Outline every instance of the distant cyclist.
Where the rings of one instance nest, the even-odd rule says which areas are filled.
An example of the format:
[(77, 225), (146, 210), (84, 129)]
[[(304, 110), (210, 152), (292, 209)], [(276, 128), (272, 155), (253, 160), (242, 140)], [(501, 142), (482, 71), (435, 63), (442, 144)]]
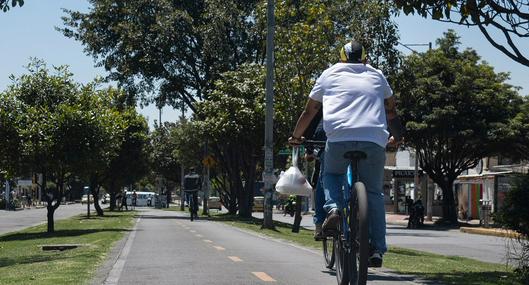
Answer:
[[(386, 232), (383, 184), (385, 157), (385, 148), (388, 143), (393, 145), (401, 140), (403, 128), (397, 115), (395, 100), (392, 90), (382, 72), (367, 64), (365, 48), (358, 42), (353, 40), (342, 47), (340, 54), (340, 62), (326, 69), (317, 80), (311, 92), (306, 106), (298, 121), (289, 143), (294, 145), (303, 143), (302, 135), (320, 109), (323, 108), (323, 127), (327, 137), (324, 161), (323, 185), (326, 201), (324, 207), (328, 214), (323, 224), (323, 232), (336, 230), (341, 220), (340, 209), (343, 209), (343, 193), (344, 175), (350, 162), (343, 155), (350, 151), (362, 151), (367, 154), (367, 159), (359, 162), (359, 175), (368, 192), (368, 200), (371, 252), (369, 260), (370, 266), (381, 267), (383, 255), (387, 250), (385, 238)], [(391, 138), (387, 130), (388, 126), (392, 134)]]

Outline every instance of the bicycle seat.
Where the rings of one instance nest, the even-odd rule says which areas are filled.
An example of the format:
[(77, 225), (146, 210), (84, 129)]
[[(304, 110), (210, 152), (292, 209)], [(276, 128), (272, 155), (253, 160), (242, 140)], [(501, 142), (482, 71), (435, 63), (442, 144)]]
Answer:
[(360, 160), (365, 159), (367, 158), (367, 154), (365, 152), (359, 151), (349, 151), (344, 154), (344, 158), (351, 160)]

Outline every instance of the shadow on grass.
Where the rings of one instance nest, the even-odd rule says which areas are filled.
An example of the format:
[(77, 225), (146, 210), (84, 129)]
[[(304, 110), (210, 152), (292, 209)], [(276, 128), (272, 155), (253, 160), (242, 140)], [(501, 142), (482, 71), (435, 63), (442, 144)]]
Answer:
[(87, 229), (65, 230), (58, 230), (53, 233), (42, 232), (34, 233), (18, 233), (8, 234), (0, 237), (0, 242), (17, 241), (21, 241), (39, 239), (47, 238), (68, 237), (74, 237), (89, 234), (101, 232), (125, 232), (132, 231), (129, 229), (121, 229)]
[[(461, 271), (453, 272), (440, 272), (433, 274), (428, 274), (424, 277), (433, 281), (436, 280), (440, 280), (444, 284), (472, 285), (493, 284), (498, 284), (502, 285), (511, 284), (516, 285), (521, 283), (515, 281), (515, 277), (513, 273), (505, 271), (472, 272), (466, 272), (462, 269)], [(420, 275), (415, 272), (399, 272), (399, 274)]]
[(141, 215), (139, 216), (143, 219), (161, 219), (178, 220), (188, 220), (191, 218), (188, 216), (170, 216), (152, 215)]
[(16, 258), (8, 258), (4, 257), (0, 258), (0, 268), (5, 267), (22, 264), (23, 264), (46, 263), (51, 261), (58, 260), (64, 261), (71, 258), (66, 256), (58, 254), (59, 255), (36, 255), (24, 256)]
[[(210, 217), (209, 220), (215, 221), (230, 222), (230, 221), (237, 222), (241, 222), (247, 224), (255, 225), (259, 225), (259, 226), (263, 224), (263, 219), (254, 217), (246, 218), (231, 214), (225, 213), (223, 214), (215, 215)], [(275, 227), (277, 227), (272, 231), (279, 232), (280, 232), (278, 228), (286, 230), (291, 230), (293, 225), (288, 223), (277, 221), (273, 221)], [(300, 226), (300, 231), (305, 230), (307, 230), (301, 227)]]

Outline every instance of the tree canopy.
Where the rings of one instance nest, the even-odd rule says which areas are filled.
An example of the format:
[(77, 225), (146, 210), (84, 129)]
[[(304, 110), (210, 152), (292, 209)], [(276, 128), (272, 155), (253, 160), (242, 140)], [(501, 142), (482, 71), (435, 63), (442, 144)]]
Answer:
[(516, 89), (505, 82), (508, 78), (508, 74), (495, 72), (491, 66), (484, 62), (480, 62), (480, 58), (474, 50), (470, 49), (459, 51), (459, 37), (450, 29), (441, 39), (437, 40), (438, 48), (422, 54), (413, 54), (405, 59), (399, 78), (400, 85), (399, 104), (400, 113), (407, 128), (406, 140), (408, 144), (417, 150), (421, 168), (444, 190), (444, 218), (457, 222), (452, 187), (453, 182), (464, 170), (474, 167), (480, 159), (497, 153), (505, 148), (513, 134), (511, 130), (511, 120), (516, 116), (521, 99)]
[(24, 0), (0, 0), (0, 10), (4, 11), (2, 12), (7, 12), (10, 8), (11, 7), (16, 7), (17, 5), (21, 7), (22, 6), (24, 5)]
[[(405, 14), (416, 13), (426, 18), (430, 17), (435, 20), (469, 26), (476, 26), (490, 43), (496, 48), (515, 61), (529, 67), (529, 54), (526, 53), (528, 45), (520, 43), (529, 37), (529, 3), (525, 1), (483, 0), (440, 0), (432, 1), (410, 0), (394, 0), (397, 6), (404, 11)], [(503, 41), (500, 39), (503, 35)], [(500, 33), (500, 37), (496, 36)]]

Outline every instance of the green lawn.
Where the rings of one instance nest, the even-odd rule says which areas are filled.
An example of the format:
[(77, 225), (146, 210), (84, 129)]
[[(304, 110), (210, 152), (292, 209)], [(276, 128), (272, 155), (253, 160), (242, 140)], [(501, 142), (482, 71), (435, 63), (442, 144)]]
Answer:
[[(7, 234), (0, 236), (0, 284), (6, 285), (11, 284), (37, 284), (41, 285), (86, 284), (92, 277), (97, 268), (102, 264), (111, 248), (124, 234), (132, 228), (135, 212), (106, 212), (104, 217), (93, 217), (87, 220), (83, 215), (64, 220), (56, 221), (55, 228), (56, 232), (52, 234), (46, 234), (46, 224)], [(62, 251), (42, 251), (41, 246), (51, 244), (82, 244), (83, 246), (76, 249)]]
[[(473, 285), (523, 284), (515, 281), (512, 269), (500, 264), (486, 263), (467, 258), (432, 254), (424, 252), (395, 247), (391, 247), (389, 251), (384, 257), (384, 267), (399, 273), (415, 275), (427, 279), (441, 281), (446, 284)], [(321, 250), (322, 244), (313, 240), (313, 232), (302, 228), (298, 234), (292, 233), (290, 224), (274, 221), (276, 230), (261, 229), (262, 220), (255, 218), (243, 220), (235, 216), (220, 214), (222, 215), (212, 215), (211, 220), (223, 222), (236, 227), (252, 231), (269, 236), (293, 242), (305, 246)]]

